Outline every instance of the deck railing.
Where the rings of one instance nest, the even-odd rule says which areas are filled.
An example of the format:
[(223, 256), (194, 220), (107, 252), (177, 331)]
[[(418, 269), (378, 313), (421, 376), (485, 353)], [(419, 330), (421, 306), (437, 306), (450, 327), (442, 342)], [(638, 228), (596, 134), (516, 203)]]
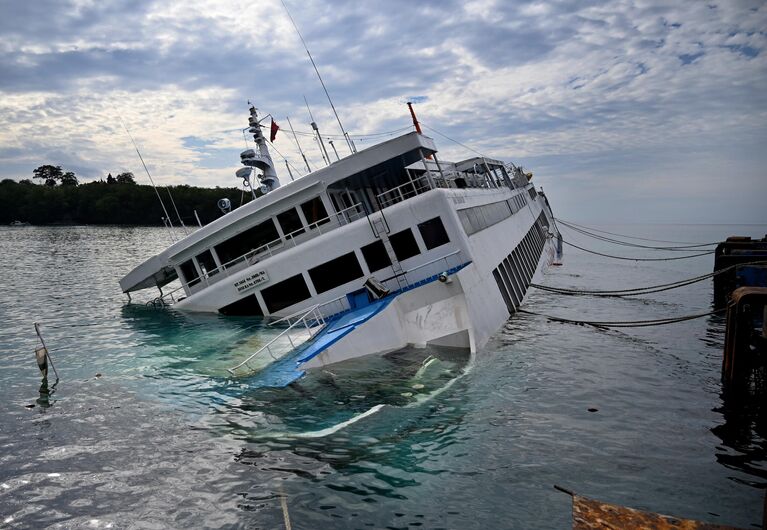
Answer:
[(192, 293), (202, 286), (206, 287), (247, 267), (269, 258), (286, 250), (297, 246), (302, 242), (313, 238), (364, 217), (364, 208), (360, 202), (347, 208), (287, 234), (282, 238), (278, 238), (229, 261), (214, 269), (204, 270), (202, 275), (186, 284)]
[(432, 189), (432, 187), (425, 175), (411, 180), (377, 195), (377, 198), (382, 209), (415, 196), (423, 193)]
[[(238, 371), (256, 371), (287, 354), (311, 338), (324, 327), (325, 320), (318, 310), (319, 306), (315, 305), (309, 309), (290, 315), (272, 323), (273, 324), (287, 322), (288, 328), (236, 366), (227, 369), (232, 375), (236, 375)], [(267, 353), (271, 360), (267, 359)]]
[(399, 291), (411, 289), (429, 281), (435, 276), (455, 269), (466, 263), (462, 255), (462, 251), (460, 249), (384, 279), (380, 282), (391, 291)]

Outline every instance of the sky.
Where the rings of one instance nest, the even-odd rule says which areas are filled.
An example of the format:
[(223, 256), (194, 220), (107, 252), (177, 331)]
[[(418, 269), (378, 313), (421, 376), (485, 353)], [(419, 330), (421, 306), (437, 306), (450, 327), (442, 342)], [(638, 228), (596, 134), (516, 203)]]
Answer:
[[(318, 66), (344, 126), (361, 150), (412, 125), (405, 102), (413, 100), (425, 133), (435, 139), (442, 160), (457, 160), (480, 154), (522, 165), (546, 192), (558, 217), (582, 222), (767, 223), (767, 2), (761, 1), (613, 0), (609, 1), (431, 0), (345, 1), (285, 0)], [(238, 186), (239, 153), (248, 146), (241, 130), (247, 126), (249, 100), (281, 126), (272, 154), (283, 182), (290, 180), (282, 156), (290, 161), (295, 178), (306, 172), (286, 120), (288, 115), (314, 170), (323, 164), (311, 133), (304, 96), (322, 133), (344, 155), (349, 153), (318, 79), (280, 0), (243, 1), (193, 0), (178, 1), (0, 0), (0, 178), (31, 178), (33, 169), (42, 164), (60, 165), (84, 182), (131, 170), (140, 183), (149, 183), (123, 123), (134, 137), (157, 185)]]

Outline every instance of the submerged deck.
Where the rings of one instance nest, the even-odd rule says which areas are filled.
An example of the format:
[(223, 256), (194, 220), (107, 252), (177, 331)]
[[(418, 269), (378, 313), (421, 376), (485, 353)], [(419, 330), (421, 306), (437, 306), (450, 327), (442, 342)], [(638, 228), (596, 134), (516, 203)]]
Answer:
[(302, 364), (318, 355), (342, 338), (351, 333), (359, 326), (385, 309), (395, 298), (395, 294), (360, 308), (355, 309), (337, 316), (327, 323), (323, 329), (311, 339), (289, 353), (265, 367), (253, 376), (250, 385), (255, 388), (262, 387), (284, 387), (296, 381), (305, 374), (305, 370), (301, 368)]

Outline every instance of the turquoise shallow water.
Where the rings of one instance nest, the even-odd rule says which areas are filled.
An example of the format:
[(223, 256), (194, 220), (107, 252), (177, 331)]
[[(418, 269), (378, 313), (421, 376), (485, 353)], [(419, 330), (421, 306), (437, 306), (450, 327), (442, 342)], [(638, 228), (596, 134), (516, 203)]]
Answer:
[[(570, 499), (551, 488), (554, 483), (605, 501), (745, 528), (759, 523), (767, 476), (765, 420), (757, 403), (739, 412), (721, 397), (720, 375), (723, 319), (712, 317), (664, 327), (610, 331), (553, 323), (532, 315), (514, 316), (472, 362), (461, 351), (410, 349), (384, 357), (364, 358), (309, 375), (297, 388), (252, 390), (245, 380), (229, 380), (224, 369), (277, 333), (256, 319), (184, 314), (126, 305), (116, 282), (124, 272), (168, 243), (164, 231), (148, 228), (76, 227), (0, 227), (0, 253), (5, 257), (0, 296), (0, 526), (14, 528), (283, 528), (283, 499), (294, 528), (568, 528), (570, 523)], [(673, 262), (615, 261), (566, 248), (565, 265), (546, 274), (546, 284), (579, 288), (622, 288), (661, 283), (711, 272), (711, 256)], [(532, 292), (528, 310), (583, 319), (630, 320), (709, 311), (711, 283), (632, 299), (594, 299)], [(600, 228), (646, 237), (693, 242), (715, 241), (732, 234), (762, 236), (767, 226), (700, 226), (627, 225)], [(34, 358), (34, 321), (38, 319), (62, 380), (47, 405), (38, 401), (39, 376)], [(596, 242), (565, 231), (567, 238), (585, 247), (623, 255), (649, 255)], [(375, 407), (374, 413), (340, 430), (333, 427)], [(421, 369), (429, 355), (437, 359)]]

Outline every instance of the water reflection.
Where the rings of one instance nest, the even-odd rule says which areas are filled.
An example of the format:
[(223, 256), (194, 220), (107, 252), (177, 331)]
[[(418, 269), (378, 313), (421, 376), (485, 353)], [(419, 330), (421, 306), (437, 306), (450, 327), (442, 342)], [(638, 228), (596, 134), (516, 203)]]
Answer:
[[(731, 479), (762, 489), (767, 488), (767, 367), (763, 363), (759, 366), (755, 366), (747, 379), (736, 385), (723, 386), (720, 396), (721, 405), (712, 410), (722, 415), (723, 423), (710, 429), (722, 442), (715, 453), (717, 461), (725, 467), (741, 471), (749, 475), (753, 480), (734, 477)], [(719, 316), (710, 320), (704, 341), (709, 344), (715, 344), (721, 352), (723, 348), (725, 326), (724, 317)]]
[(39, 389), (39, 396), (36, 400), (37, 405), (44, 409), (51, 407), (56, 401), (51, 402), (51, 397), (55, 392), (56, 387), (59, 381), (57, 377), (56, 382), (49, 386), (47, 377), (44, 377), (41, 382), (41, 385)]

